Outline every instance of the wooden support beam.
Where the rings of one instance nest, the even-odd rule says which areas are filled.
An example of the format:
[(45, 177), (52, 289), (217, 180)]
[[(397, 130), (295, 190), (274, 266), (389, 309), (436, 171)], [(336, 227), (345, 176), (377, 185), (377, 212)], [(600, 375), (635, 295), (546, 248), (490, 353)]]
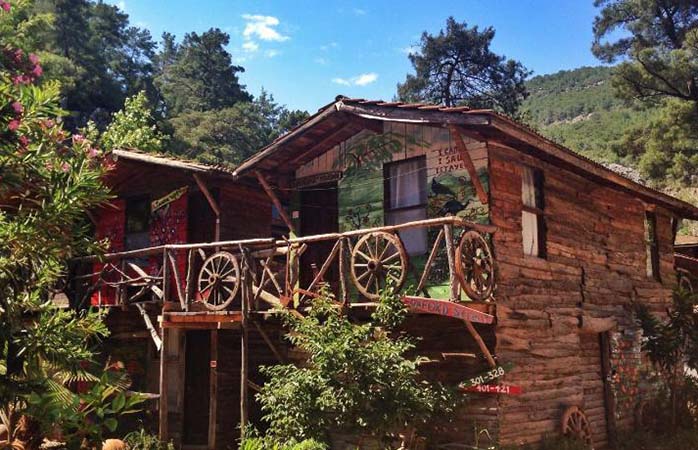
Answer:
[(143, 305), (139, 303), (134, 304), (138, 310), (143, 318), (146, 328), (152, 338), (154, 343), (157, 350), (160, 351), (162, 347), (162, 340), (158, 334), (157, 331), (153, 325), (151, 320), (146, 311)]
[(263, 175), (259, 171), (255, 171), (255, 174), (260, 184), (277, 209), (282, 219), (287, 226), (290, 232), (295, 235), (296, 233), (295, 228), (292, 222), (288, 216), (280, 201), (267, 181)]
[(167, 355), (168, 337), (169, 331), (163, 328), (161, 329), (162, 341), (160, 352), (159, 394), (159, 439), (163, 442), (169, 442), (168, 417), (167, 372)]
[(492, 355), (481, 337), (470, 321), (464, 320), (465, 325), (469, 332), (476, 342), (478, 346), (485, 356), (487, 360), (489, 365), (493, 368), (498, 367)]
[(215, 200), (212, 194), (208, 189), (205, 183), (197, 173), (193, 173), (193, 177), (197, 184), (199, 188), (202, 192), (207, 200), (216, 217), (214, 236), (215, 240), (218, 241), (220, 240), (220, 219), (221, 213), (220, 208), (218, 204)]
[(240, 374), (240, 417), (241, 439), (244, 437), (248, 422), (248, 370), (249, 360), (248, 349), (249, 340), (248, 331), (248, 310), (249, 304), (252, 294), (252, 279), (249, 272), (249, 266), (247, 262), (247, 258), (243, 256), (241, 280), (242, 291), (241, 306), (242, 313)]
[(259, 333), (262, 337), (265, 342), (277, 359), (279, 363), (284, 364), (286, 363), (286, 359), (277, 348), (271, 340), (268, 335), (257, 321), (252, 321), (252, 322)]
[(210, 370), (209, 375), (210, 379), (209, 384), (209, 411), (208, 434), (208, 449), (213, 450), (216, 448), (217, 418), (217, 404), (218, 382), (217, 364), (218, 356), (218, 330), (210, 330)]
[(484, 205), (488, 203), (488, 196), (480, 180), (465, 143), (458, 128), (454, 126), (450, 126), (449, 129), (454, 139), (456, 146), (456, 148), (468, 172), (476, 192), (479, 201)]
[(327, 258), (323, 264), (320, 270), (311, 282), (309, 286), (306, 290), (311, 292), (318, 282), (323, 279), (324, 276), (329, 269), (336, 256), (339, 251), (342, 239), (336, 240), (336, 242)]
[[(170, 263), (177, 295), (180, 304), (181, 310), (186, 310), (187, 306), (185, 297), (182, 291), (181, 280), (178, 268), (177, 267), (177, 263), (174, 257), (170, 251), (166, 250), (165, 252)], [(164, 300), (169, 301), (169, 298)]]
[(422, 292), (426, 294), (425, 286), (429, 275), (434, 261), (437, 255), (440, 244), (443, 239), (444, 235), (444, 229), (441, 229), (438, 234), (436, 238), (429, 256), (425, 264), (422, 275), (420, 279), (417, 287), (415, 292)]

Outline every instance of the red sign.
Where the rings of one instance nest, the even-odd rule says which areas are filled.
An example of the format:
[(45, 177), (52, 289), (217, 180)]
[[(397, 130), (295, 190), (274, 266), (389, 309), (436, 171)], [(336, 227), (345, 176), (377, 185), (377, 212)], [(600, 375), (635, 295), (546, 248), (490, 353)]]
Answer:
[(522, 389), (520, 386), (502, 385), (496, 385), (485, 384), (479, 385), (465, 387), (461, 387), (461, 390), (467, 392), (483, 393), (488, 394), (518, 395), (522, 394)]
[(491, 324), (494, 320), (494, 316), (476, 310), (455, 302), (412, 296), (403, 296), (403, 302), (413, 311), (434, 314), (451, 317), (472, 322), (487, 324)]

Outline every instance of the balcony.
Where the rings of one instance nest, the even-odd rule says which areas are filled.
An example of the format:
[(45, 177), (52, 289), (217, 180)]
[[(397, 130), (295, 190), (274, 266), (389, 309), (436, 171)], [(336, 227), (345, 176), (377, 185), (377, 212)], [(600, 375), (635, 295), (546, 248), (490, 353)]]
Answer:
[[(96, 306), (138, 305), (146, 302), (165, 303), (162, 327), (174, 327), (202, 321), (235, 322), (251, 312), (269, 314), (281, 307), (300, 313), (324, 288), (333, 294), (339, 306), (350, 308), (369, 308), (375, 305), (383, 291), (389, 286), (404, 298), (405, 303), (416, 312), (444, 314), (476, 322), (491, 323), (491, 309), (495, 284), (495, 266), (489, 240), (496, 227), (474, 223), (450, 216), (395, 225), (286, 239), (263, 238), (191, 244), (167, 245), (77, 259), (82, 272), (73, 277), (73, 288), (77, 295), (76, 303), (85, 304), (89, 301)], [(430, 235), (430, 251), (417, 262), (407, 252), (400, 238), (401, 231), (424, 228)], [(447, 267), (435, 270), (438, 260)]]

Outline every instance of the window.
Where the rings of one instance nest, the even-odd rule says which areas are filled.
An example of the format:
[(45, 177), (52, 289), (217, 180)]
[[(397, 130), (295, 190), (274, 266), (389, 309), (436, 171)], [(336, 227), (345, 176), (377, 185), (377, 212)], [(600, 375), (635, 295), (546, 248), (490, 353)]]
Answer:
[[(427, 219), (426, 157), (419, 157), (406, 160), (385, 164), (384, 168), (385, 182), (384, 186), (385, 194), (385, 221), (387, 225), (394, 225), (413, 221)], [(427, 253), (427, 228), (416, 228), (414, 229), (401, 231), (400, 236), (409, 255), (414, 255)]]
[(544, 215), (543, 174), (541, 170), (525, 166), (522, 169), (522, 228), (523, 250), (525, 255), (538, 257), (542, 258), (546, 258), (546, 246), (545, 219)]
[(150, 202), (148, 197), (135, 197), (126, 200), (126, 214), (125, 237), (125, 250), (131, 250), (143, 248), (150, 246)]
[(657, 222), (655, 213), (650, 211), (645, 211), (645, 224), (647, 264), (647, 276), (656, 280), (657, 281), (661, 281), (659, 263), (659, 254), (657, 232)]

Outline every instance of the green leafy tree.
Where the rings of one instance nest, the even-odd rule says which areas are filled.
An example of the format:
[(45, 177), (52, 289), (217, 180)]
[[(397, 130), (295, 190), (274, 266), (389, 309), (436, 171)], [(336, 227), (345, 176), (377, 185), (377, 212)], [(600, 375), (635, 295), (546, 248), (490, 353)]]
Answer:
[[(64, 113), (58, 106), (60, 90), (56, 81), (37, 85), (42, 69), (36, 56), (3, 43), (0, 49), (0, 192), (0, 341), (0, 419), (8, 430), (8, 440), (15, 439), (31, 448), (36, 444), (37, 434), (53, 425), (56, 416), (36, 411), (37, 400), (62, 399), (69, 401), (55, 403), (64, 418), (67, 410), (86, 419), (90, 413), (82, 406), (90, 397), (66, 395), (67, 385), (80, 380), (93, 382), (93, 389), (99, 389), (101, 401), (111, 401), (118, 390), (105, 391), (114, 388), (86, 369), (94, 359), (94, 344), (108, 333), (98, 313), (56, 309), (52, 299), (64, 275), (68, 260), (81, 254), (99, 252), (103, 247), (92, 239), (85, 211), (96, 207), (108, 200), (109, 194), (102, 181), (106, 168), (97, 149), (81, 135), (72, 136), (63, 129), (59, 120)], [(0, 22), (12, 21), (13, 5), (3, 1), (0, 5)], [(88, 434), (94, 445), (99, 437), (99, 432)], [(69, 423), (58, 419), (57, 425)], [(104, 425), (111, 429), (111, 420)]]
[(478, 26), (470, 27), (465, 23), (459, 23), (453, 17), (449, 17), (445, 29), (434, 35), (424, 32), (421, 37), (419, 50), (408, 56), (416, 73), (407, 75), (405, 82), (398, 85), (398, 98), (404, 101), (421, 101), (453, 106), (464, 104), (476, 108), (492, 108), (514, 115), (527, 94), (524, 82), (530, 72), (519, 62), (506, 58), (491, 51), (490, 46), (496, 32), (491, 26), (479, 31)]
[(659, 372), (661, 380), (665, 383), (669, 393), (669, 402), (668, 409), (673, 427), (679, 423), (679, 418), (686, 425), (698, 425), (698, 416), (690, 411), (698, 399), (697, 380), (695, 375), (687, 377), (684, 375), (690, 371), (695, 374), (698, 368), (698, 296), (687, 292), (674, 292), (672, 306), (665, 320), (654, 315), (643, 305), (636, 306), (636, 314), (645, 338), (643, 348)]
[(158, 58), (159, 64), (159, 71), (156, 77), (156, 82), (166, 107), (167, 115), (173, 117), (188, 112), (199, 112), (230, 107), (239, 102), (252, 100), (239, 81), (237, 74), (244, 71), (243, 67), (233, 65), (231, 56), (225, 48), (229, 43), (229, 35), (215, 27), (201, 34), (193, 32), (186, 34), (181, 44), (175, 44), (172, 35), (164, 34), (163, 51)]
[(172, 149), (174, 153), (197, 159), (209, 163), (238, 164), (307, 117), (307, 113), (302, 111), (291, 111), (275, 103), (272, 96), (263, 91), (259, 97), (251, 102), (238, 102), (232, 107), (216, 110), (184, 113), (171, 119), (168, 123), (173, 132)]
[(307, 363), (302, 367), (291, 365), (279, 365), (262, 368), (268, 379), (258, 396), (264, 415), (263, 420), (268, 424), (267, 439), (283, 444), (291, 444), (308, 439), (328, 443), (328, 432), (366, 434), (388, 442), (399, 433), (425, 425), (433, 418), (447, 418), (456, 404), (455, 397), (448, 389), (420, 378), (418, 369), (421, 359), (406, 358), (406, 353), (414, 349), (414, 341), (407, 336), (398, 334), (394, 327), (400, 324), (405, 313), (404, 306), (397, 296), (385, 294), (372, 322), (360, 324), (350, 321), (333, 300), (331, 294), (325, 292), (313, 301), (308, 315), (303, 317), (285, 314), (285, 323), (291, 330), (287, 337), (292, 344), (307, 354)]
[(601, 60), (608, 63), (622, 61), (615, 69), (614, 83), (619, 94), (626, 98), (637, 98), (652, 101), (668, 98), (675, 98), (692, 102), (698, 109), (698, 4), (690, 0), (596, 0), (594, 5), (602, 10), (595, 19), (593, 28), (594, 36), (592, 51)]
[(113, 119), (99, 139), (100, 147), (106, 151), (114, 149), (126, 149), (131, 148), (143, 151), (154, 152), (162, 151), (165, 137), (156, 127), (149, 101), (144, 90), (132, 97), (126, 99), (123, 109), (114, 114)]

